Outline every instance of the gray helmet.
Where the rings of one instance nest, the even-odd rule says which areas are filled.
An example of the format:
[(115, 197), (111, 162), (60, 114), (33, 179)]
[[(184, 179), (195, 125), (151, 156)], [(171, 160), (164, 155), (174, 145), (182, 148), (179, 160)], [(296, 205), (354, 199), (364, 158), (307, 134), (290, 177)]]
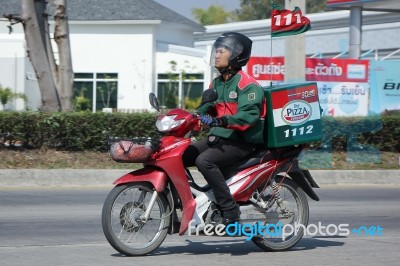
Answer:
[(252, 40), (246, 36), (242, 34), (235, 32), (227, 32), (220, 35), (214, 43), (212, 57), (215, 50), (220, 47), (224, 47), (230, 50), (232, 54), (229, 59), (229, 65), (236, 69), (246, 65), (250, 58), (252, 45)]

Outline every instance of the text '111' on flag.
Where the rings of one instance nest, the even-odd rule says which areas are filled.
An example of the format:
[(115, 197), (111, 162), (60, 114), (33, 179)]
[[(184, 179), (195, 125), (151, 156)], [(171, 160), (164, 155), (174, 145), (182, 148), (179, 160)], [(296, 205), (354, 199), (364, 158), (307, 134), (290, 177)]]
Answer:
[(311, 28), (311, 22), (307, 17), (303, 16), (301, 11), (299, 7), (295, 7), (293, 11), (281, 8), (279, 5), (273, 4), (273, 7), (271, 19), (271, 37), (279, 37), (283, 36), (294, 35), (303, 33), (307, 31)]

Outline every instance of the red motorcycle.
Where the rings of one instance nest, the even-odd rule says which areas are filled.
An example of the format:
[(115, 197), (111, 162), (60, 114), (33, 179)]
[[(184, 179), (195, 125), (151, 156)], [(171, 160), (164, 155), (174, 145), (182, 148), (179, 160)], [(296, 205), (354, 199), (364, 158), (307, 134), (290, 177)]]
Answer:
[[(130, 256), (145, 255), (155, 250), (164, 240), (168, 233), (195, 234), (201, 231), (210, 233), (210, 227), (214, 227), (217, 235), (223, 231), (218, 228), (222, 219), (221, 211), (217, 208), (212, 190), (208, 185), (202, 186), (196, 183), (190, 172), (182, 163), (182, 155), (191, 142), (190, 133), (201, 129), (198, 115), (177, 108), (157, 117), (156, 124), (158, 130), (166, 134), (159, 140), (145, 139), (111, 140), (110, 152), (112, 159), (123, 162), (143, 162), (143, 168), (129, 173), (114, 181), (115, 186), (106, 198), (102, 212), (102, 224), (104, 233), (111, 246), (121, 253)], [(318, 187), (308, 171), (298, 168), (298, 157), (302, 150), (301, 145), (288, 147), (270, 149), (260, 148), (244, 160), (222, 170), (233, 197), (240, 206), (241, 214), (240, 224), (235, 224), (235, 235), (248, 236), (257, 246), (268, 251), (279, 251), (288, 249), (295, 245), (302, 237), (309, 218), (309, 208), (306, 195), (315, 200), (320, 200), (311, 187)], [(216, 91), (207, 89), (203, 95), (202, 104), (216, 100)], [(150, 104), (159, 111), (159, 105), (155, 94), (150, 94)]]

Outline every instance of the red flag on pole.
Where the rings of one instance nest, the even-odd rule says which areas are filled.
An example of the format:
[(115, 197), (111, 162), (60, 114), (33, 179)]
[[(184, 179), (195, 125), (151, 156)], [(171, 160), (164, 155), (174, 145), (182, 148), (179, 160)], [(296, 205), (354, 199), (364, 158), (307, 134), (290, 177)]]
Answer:
[(273, 4), (273, 7), (271, 19), (271, 36), (274, 37), (286, 36), (290, 35), (294, 35), (303, 33), (307, 31), (311, 28), (311, 22), (307, 17), (303, 16), (301, 11), (299, 7), (297, 7), (292, 11), (281, 8), (279, 5)]

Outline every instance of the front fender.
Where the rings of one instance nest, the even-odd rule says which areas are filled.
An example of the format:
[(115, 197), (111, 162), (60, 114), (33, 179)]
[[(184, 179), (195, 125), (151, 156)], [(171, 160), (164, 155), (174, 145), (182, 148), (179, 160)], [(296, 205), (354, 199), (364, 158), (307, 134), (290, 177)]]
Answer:
[(124, 175), (115, 181), (114, 180), (113, 184), (118, 185), (135, 182), (148, 182), (152, 184), (157, 192), (163, 192), (167, 184), (167, 180), (168, 180), (166, 173), (157, 169), (150, 167), (144, 167), (146, 168), (139, 169)]

